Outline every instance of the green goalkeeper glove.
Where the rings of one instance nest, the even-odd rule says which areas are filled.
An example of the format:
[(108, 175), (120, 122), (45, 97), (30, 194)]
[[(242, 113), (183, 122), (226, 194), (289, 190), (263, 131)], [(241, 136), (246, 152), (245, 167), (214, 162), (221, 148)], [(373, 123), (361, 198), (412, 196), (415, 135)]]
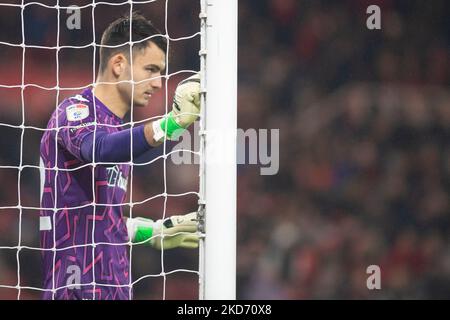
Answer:
[(154, 221), (150, 219), (142, 218), (127, 219), (127, 226), (129, 238), (134, 243), (144, 242), (159, 250), (163, 249), (182, 248), (189, 248), (193, 249), (198, 247), (199, 240), (199, 236), (197, 232), (197, 212), (192, 212), (185, 215), (175, 215), (163, 220)]
[(172, 110), (161, 119), (154, 121), (153, 124), (154, 137), (155, 141), (160, 141), (165, 137), (171, 140), (176, 140), (186, 128), (192, 124), (197, 119), (200, 112), (200, 74), (196, 74), (178, 83), (173, 100)]

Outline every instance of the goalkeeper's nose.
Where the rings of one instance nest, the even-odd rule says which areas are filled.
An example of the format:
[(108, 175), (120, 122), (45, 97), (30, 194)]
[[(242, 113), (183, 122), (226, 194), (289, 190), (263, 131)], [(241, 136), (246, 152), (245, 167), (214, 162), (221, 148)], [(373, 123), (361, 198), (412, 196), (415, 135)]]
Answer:
[(153, 90), (157, 90), (162, 88), (162, 81), (161, 74), (159, 74), (151, 80), (150, 81), (150, 85), (152, 89)]

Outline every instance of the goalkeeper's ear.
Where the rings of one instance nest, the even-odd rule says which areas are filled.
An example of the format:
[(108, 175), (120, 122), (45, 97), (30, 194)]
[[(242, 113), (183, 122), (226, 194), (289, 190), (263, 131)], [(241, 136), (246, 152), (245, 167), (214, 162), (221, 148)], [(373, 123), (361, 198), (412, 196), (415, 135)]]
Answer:
[(112, 72), (113, 74), (116, 78), (120, 78), (120, 77), (124, 72), (128, 63), (126, 58), (124, 54), (122, 53), (117, 53), (110, 58), (108, 63), (111, 67)]

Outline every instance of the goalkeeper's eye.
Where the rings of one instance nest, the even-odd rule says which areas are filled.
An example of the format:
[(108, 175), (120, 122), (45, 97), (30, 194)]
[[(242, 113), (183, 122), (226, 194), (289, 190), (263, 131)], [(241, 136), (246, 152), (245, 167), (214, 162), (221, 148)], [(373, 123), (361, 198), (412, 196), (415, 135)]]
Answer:
[(160, 73), (161, 71), (159, 67), (155, 66), (151, 66), (144, 68), (151, 73)]

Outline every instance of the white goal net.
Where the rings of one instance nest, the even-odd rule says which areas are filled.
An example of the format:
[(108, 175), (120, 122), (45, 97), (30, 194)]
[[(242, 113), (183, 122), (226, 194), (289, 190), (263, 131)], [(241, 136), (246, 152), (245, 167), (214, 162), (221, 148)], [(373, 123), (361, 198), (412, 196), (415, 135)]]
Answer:
[[(96, 202), (95, 168), (108, 163), (101, 163), (46, 167), (39, 159), (42, 136), (49, 130), (61, 130), (57, 122), (56, 129), (48, 129), (47, 124), (53, 112), (64, 99), (75, 96), (96, 83), (99, 64), (98, 57), (102, 32), (116, 18), (137, 11), (153, 22), (167, 41), (165, 69), (162, 75), (162, 89), (151, 97), (147, 108), (137, 108), (132, 105), (129, 113), (121, 124), (105, 124), (112, 127), (133, 128), (151, 120), (157, 119), (171, 110), (173, 93), (178, 83), (199, 70), (205, 75), (206, 61), (206, 1), (192, 0), (102, 1), (66, 1), (62, 0), (16, 1), (2, 0), (0, 4), (0, 26), (4, 31), (0, 37), (0, 46), (3, 58), (2, 73), (0, 77), (0, 130), (3, 142), (0, 152), (0, 179), (2, 183), (0, 191), (0, 299), (40, 299), (47, 290), (53, 299), (59, 289), (57, 278), (63, 273), (77, 275), (77, 270), (58, 270), (59, 262), (55, 253), (64, 250), (83, 250), (89, 253), (78, 272), (94, 272), (99, 266), (112, 272), (105, 277), (115, 277), (113, 264), (123, 261), (102, 261), (95, 248), (101, 246), (128, 246), (130, 282), (116, 286), (128, 288), (134, 299), (196, 299), (202, 296), (199, 282), (203, 284), (203, 256), (204, 243), (196, 250), (175, 249), (158, 251), (138, 243), (105, 243), (96, 241), (95, 230), (100, 220), (109, 218), (107, 205)], [(117, 205), (125, 217), (145, 217), (155, 220), (204, 208), (205, 179), (204, 136), (198, 144), (193, 143), (190, 149), (174, 148), (177, 142), (166, 141), (163, 145), (136, 159), (131, 155), (131, 162), (117, 163), (108, 169), (110, 182), (127, 189), (126, 201)], [(69, 184), (75, 182), (63, 180), (85, 167), (92, 167), (92, 185), (93, 203), (79, 203), (71, 208), (59, 207), (56, 200), (53, 208), (41, 208), (41, 192), (46, 192), (40, 182), (47, 175), (54, 174), (56, 180)], [(53, 248), (42, 248), (39, 229), (43, 223), (39, 213), (43, 210), (53, 210), (53, 222), (67, 218), (67, 233), (76, 232), (71, 214), (76, 215), (78, 209), (92, 207), (92, 233), (85, 243), (59, 247), (60, 236), (53, 232)], [(45, 250), (53, 252), (52, 288), (44, 288), (42, 284), (46, 270), (42, 270), (42, 255)], [(76, 285), (92, 287), (92, 299), (103, 299), (95, 293), (98, 285), (94, 276), (93, 281)], [(123, 182), (119, 169), (121, 165), (131, 165), (128, 180)], [(202, 116), (195, 129), (204, 132), (204, 120)], [(188, 161), (173, 161), (173, 156), (181, 156)], [(196, 133), (193, 126), (189, 130), (193, 140)], [(135, 44), (130, 35), (129, 45)], [(205, 105), (205, 92), (201, 102)]]

